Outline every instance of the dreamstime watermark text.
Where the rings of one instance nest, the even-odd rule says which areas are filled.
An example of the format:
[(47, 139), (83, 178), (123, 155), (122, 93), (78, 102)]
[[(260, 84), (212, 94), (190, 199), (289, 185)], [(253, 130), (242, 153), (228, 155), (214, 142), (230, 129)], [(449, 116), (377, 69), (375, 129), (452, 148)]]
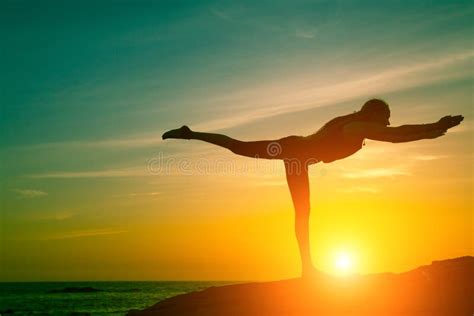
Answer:
[[(167, 157), (161, 152), (147, 160), (147, 170), (150, 175), (183, 175), (187, 176), (196, 175), (209, 175), (213, 174), (239, 176), (251, 174), (281, 174), (285, 170), (293, 174), (301, 174), (308, 166), (319, 161), (316, 160), (302, 161), (298, 159), (265, 159), (258, 157), (241, 159), (217, 157), (213, 158), (202, 157), (194, 158), (187, 158)], [(271, 147), (269, 143), (269, 155), (278, 155), (278, 147)]]

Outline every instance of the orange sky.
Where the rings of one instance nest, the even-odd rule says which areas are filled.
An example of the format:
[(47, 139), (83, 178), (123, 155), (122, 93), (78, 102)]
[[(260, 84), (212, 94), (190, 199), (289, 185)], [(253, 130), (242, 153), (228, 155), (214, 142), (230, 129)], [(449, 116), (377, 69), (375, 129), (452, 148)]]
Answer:
[(324, 6), (316, 3), (268, 8), (257, 3), (240, 6), (205, 2), (170, 9), (118, 6), (111, 9), (120, 14), (108, 15), (110, 8), (99, 3), (93, 8), (100, 18), (85, 26), (86, 7), (64, 11), (39, 4), (34, 17), (12, 5), (5, 20), (7, 56), (0, 62), (7, 75), (1, 102), (0, 175), (0, 281), (83, 280), (264, 280), (297, 277), (300, 273), (292, 205), (281, 162), (238, 157), (226, 150), (196, 141), (160, 140), (163, 131), (186, 124), (195, 130), (220, 132), (244, 140), (268, 139), (313, 133), (331, 118), (358, 110), (368, 98), (379, 97), (390, 103), (392, 126), (435, 122), (445, 115), (463, 114), (466, 120), (439, 139), (397, 144), (368, 141), (359, 152), (345, 160), (311, 166), (311, 243), (314, 265), (327, 273), (338, 273), (334, 263), (338, 253), (345, 253), (352, 259), (351, 273), (401, 272), (442, 259), (474, 254), (473, 226), (472, 15), (472, 3), (424, 3), (358, 8), (349, 3)]

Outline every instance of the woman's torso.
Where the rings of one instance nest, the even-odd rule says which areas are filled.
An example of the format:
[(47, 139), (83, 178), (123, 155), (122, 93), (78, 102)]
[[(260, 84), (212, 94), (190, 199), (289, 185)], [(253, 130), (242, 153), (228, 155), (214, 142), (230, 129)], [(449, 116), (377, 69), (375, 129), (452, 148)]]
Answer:
[(282, 155), (277, 158), (305, 160), (308, 164), (313, 164), (320, 161), (327, 163), (350, 156), (362, 148), (364, 138), (359, 136), (351, 136), (344, 133), (344, 127), (348, 124), (360, 120), (356, 113), (336, 118), (328, 122), (319, 130), (315, 133), (305, 137), (301, 136), (289, 136), (278, 140), (283, 149)]
[(348, 157), (355, 153), (362, 148), (364, 139), (363, 137), (354, 136), (350, 136), (344, 133), (344, 124), (327, 130), (323, 129), (309, 136), (305, 137), (307, 149), (311, 154), (315, 158), (326, 163), (332, 162), (338, 160)]

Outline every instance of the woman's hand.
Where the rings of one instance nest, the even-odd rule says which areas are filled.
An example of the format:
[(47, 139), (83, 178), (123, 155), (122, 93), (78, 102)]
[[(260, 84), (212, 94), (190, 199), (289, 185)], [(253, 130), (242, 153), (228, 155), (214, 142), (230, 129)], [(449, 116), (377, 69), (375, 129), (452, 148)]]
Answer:
[(465, 118), (461, 115), (456, 115), (458, 116), (446, 116), (442, 118), (436, 123), (437, 125), (437, 129), (443, 130), (446, 131), (450, 128), (451, 128), (460, 124), (460, 122)]
[(419, 134), (418, 133), (419, 139), (432, 139), (437, 138), (446, 134), (446, 130), (442, 130), (438, 129), (436, 130), (427, 131)]
[(421, 133), (415, 135), (417, 139), (432, 139), (437, 138), (446, 134), (447, 130), (455, 126), (459, 125), (464, 118), (461, 114), (456, 116), (446, 116), (442, 118), (437, 122), (433, 124), (428, 124), (432, 127), (428, 129)]

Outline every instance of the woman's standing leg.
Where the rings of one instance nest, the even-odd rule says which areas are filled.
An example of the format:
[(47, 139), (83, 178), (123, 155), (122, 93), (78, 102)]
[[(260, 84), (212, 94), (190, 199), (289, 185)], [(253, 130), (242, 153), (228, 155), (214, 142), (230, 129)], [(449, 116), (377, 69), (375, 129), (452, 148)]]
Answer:
[(295, 159), (284, 160), (285, 166), (286, 176), (292, 198), (295, 211), (295, 231), (300, 253), (302, 268), (302, 277), (308, 277), (314, 274), (314, 268), (312, 263), (310, 250), (309, 229), (310, 205), (310, 197), (308, 173), (308, 165), (303, 163), (303, 161)]

